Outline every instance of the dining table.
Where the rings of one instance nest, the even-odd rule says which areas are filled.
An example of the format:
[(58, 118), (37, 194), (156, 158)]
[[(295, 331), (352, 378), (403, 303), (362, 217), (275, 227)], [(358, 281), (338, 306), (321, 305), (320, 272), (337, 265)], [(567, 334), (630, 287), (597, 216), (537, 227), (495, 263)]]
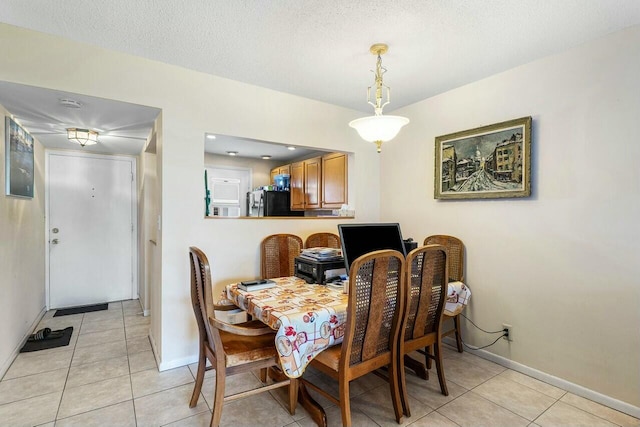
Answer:
[[(301, 376), (314, 357), (327, 348), (341, 343), (344, 337), (347, 313), (348, 295), (343, 292), (342, 287), (314, 284), (310, 284), (298, 277), (271, 278), (275, 286), (263, 289), (247, 291), (240, 289), (237, 283), (227, 285), (224, 297), (256, 319), (260, 320), (271, 328), (276, 331), (275, 344), (279, 358), (281, 370), (269, 372), (277, 379), (285, 377), (296, 378)], [(308, 393), (303, 383), (300, 383), (298, 400), (319, 426), (326, 426), (326, 415), (323, 409)]]

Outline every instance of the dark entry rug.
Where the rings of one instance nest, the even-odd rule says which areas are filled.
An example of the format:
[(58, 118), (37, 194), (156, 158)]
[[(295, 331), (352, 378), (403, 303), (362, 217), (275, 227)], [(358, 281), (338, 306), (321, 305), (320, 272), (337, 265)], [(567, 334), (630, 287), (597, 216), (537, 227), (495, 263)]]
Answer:
[(53, 331), (49, 334), (55, 336), (55, 338), (46, 338), (41, 340), (33, 341), (27, 341), (20, 351), (20, 353), (30, 352), (48, 349), (70, 345), (69, 344), (73, 331), (73, 327), (68, 327), (63, 330), (57, 331)]
[(74, 307), (58, 310), (56, 312), (53, 316), (54, 317), (84, 313), (97, 311), (108, 310), (108, 303), (102, 303), (104, 304), (99, 304), (83, 306)]

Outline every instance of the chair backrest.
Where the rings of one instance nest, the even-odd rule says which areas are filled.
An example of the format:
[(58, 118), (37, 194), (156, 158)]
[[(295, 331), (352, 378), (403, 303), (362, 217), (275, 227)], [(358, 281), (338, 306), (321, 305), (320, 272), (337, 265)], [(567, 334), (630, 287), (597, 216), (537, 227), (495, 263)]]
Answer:
[(332, 248), (336, 248), (340, 249), (341, 247), (340, 237), (337, 234), (325, 232), (311, 234), (305, 241), (305, 248), (324, 247)]
[(218, 329), (212, 327), (208, 319), (215, 316), (212, 292), (210, 267), (207, 257), (201, 250), (196, 247), (189, 247), (189, 257), (191, 272), (191, 294), (192, 304), (198, 327), (201, 343), (207, 344), (215, 352), (216, 347), (222, 351), (222, 346)]
[(261, 279), (267, 279), (281, 277), (293, 276), (295, 271), (295, 265), (294, 258), (300, 254), (303, 247), (303, 243), (301, 238), (292, 234), (276, 234), (265, 237), (261, 243)]
[(403, 253), (391, 250), (380, 250), (363, 255), (354, 261), (350, 270), (348, 310), (346, 327), (339, 368), (344, 369), (369, 362), (374, 366), (374, 359), (391, 354), (400, 334), (401, 315), (404, 309), (405, 293), (405, 263)]
[(437, 244), (443, 246), (447, 249), (448, 259), (448, 275), (449, 281), (464, 281), (464, 254), (465, 250), (463, 242), (459, 239), (455, 237), (446, 235), (432, 235), (425, 238), (423, 245)]
[(407, 303), (404, 318), (404, 342), (417, 339), (429, 334), (438, 332), (446, 299), (448, 282), (447, 267), (447, 251), (445, 247), (440, 245), (428, 245), (415, 249), (408, 254), (406, 261), (406, 278), (408, 285)]

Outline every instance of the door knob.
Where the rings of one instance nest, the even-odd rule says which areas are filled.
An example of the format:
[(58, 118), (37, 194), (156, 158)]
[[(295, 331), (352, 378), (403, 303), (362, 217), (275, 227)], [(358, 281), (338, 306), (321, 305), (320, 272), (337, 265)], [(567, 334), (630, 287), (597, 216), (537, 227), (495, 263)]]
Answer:
[(60, 241), (56, 238), (57, 239), (52, 239), (51, 242), (53, 244), (58, 244), (59, 242)]

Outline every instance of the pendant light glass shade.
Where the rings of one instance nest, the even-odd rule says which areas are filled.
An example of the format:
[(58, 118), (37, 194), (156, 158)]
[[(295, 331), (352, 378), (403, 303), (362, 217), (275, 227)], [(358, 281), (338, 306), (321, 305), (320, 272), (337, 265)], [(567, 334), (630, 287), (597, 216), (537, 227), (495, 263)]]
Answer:
[(68, 137), (69, 141), (79, 144), (83, 147), (87, 145), (93, 145), (97, 143), (98, 134), (96, 131), (85, 129), (71, 128), (67, 128)]
[(385, 142), (394, 138), (399, 132), (402, 127), (409, 123), (409, 119), (401, 116), (393, 116), (375, 115), (373, 116), (365, 117), (351, 121), (348, 126), (356, 129), (361, 138), (369, 142), (374, 142), (378, 141)]

